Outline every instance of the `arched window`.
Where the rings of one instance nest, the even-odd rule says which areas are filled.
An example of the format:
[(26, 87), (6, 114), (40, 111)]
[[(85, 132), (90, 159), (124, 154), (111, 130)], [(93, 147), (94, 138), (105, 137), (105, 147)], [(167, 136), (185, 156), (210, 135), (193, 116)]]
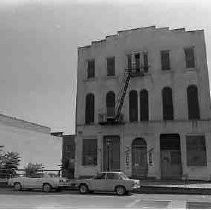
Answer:
[(193, 85), (189, 85), (191, 86), (188, 86), (187, 90), (187, 94), (188, 110), (188, 119), (192, 120), (195, 119), (200, 119), (200, 114), (198, 98), (198, 91), (197, 86)]
[(106, 101), (107, 113), (107, 117), (114, 117), (115, 115), (115, 93), (113, 91), (109, 91), (106, 96)]
[(148, 91), (144, 89), (144, 91), (143, 89), (140, 93), (140, 120), (143, 121), (148, 121), (149, 119), (149, 115), (148, 100)]
[(131, 92), (130, 90), (129, 97), (129, 121), (131, 122), (138, 121), (138, 104), (137, 95), (137, 91), (133, 90)]
[(94, 94), (90, 94), (92, 93), (88, 94), (87, 94), (86, 98), (86, 102), (85, 115), (85, 123), (88, 124), (93, 123), (94, 121)]
[(173, 120), (174, 118), (173, 104), (172, 95), (172, 89), (169, 87), (165, 87), (164, 89), (163, 87), (162, 93), (163, 109), (163, 119), (166, 120)]

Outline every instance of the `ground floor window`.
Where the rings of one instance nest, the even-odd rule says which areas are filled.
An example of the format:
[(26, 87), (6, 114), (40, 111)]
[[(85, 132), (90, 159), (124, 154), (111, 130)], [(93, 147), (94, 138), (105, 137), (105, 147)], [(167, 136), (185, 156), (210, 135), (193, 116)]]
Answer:
[(193, 136), (186, 136), (186, 140), (187, 158), (187, 166), (205, 166), (207, 165), (207, 161), (206, 150), (205, 136), (201, 135), (195, 135)]
[(82, 165), (86, 166), (89, 165), (97, 165), (97, 139), (83, 139), (83, 144), (82, 161)]

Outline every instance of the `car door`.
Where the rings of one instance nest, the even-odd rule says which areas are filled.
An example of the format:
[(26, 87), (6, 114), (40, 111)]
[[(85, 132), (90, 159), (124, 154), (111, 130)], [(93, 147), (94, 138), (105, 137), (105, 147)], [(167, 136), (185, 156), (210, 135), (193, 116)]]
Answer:
[(106, 179), (106, 191), (114, 191), (115, 187), (116, 186), (117, 186), (120, 180), (119, 178), (120, 178), (118, 173), (109, 173), (108, 171)]
[(106, 189), (106, 183), (107, 185), (106, 180), (106, 173), (101, 173), (99, 174), (91, 180), (91, 186), (92, 190), (101, 191), (105, 191)]
[(47, 179), (44, 174), (37, 174), (36, 178), (34, 178), (34, 188), (41, 189), (42, 189), (43, 183), (47, 181), (45, 180)]
[(25, 177), (24, 182), (25, 189), (26, 188), (37, 189), (41, 188), (42, 178), (40, 174), (35, 174), (29, 177)]
[(32, 177), (23, 177), (23, 187), (26, 188), (33, 188), (34, 185), (34, 181)]

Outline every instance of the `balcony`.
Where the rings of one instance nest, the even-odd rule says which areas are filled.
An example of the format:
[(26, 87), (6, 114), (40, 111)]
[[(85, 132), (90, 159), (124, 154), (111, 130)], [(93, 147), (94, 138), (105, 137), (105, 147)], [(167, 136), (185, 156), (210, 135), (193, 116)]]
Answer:
[(107, 114), (102, 113), (104, 114), (101, 113), (99, 114), (98, 115), (98, 123), (101, 125), (115, 125), (124, 124), (123, 119), (123, 114), (121, 114), (119, 120), (116, 120), (114, 113), (113, 115), (112, 115), (105, 113)]
[(146, 73), (147, 75), (149, 67), (148, 65), (144, 66), (142, 65), (138, 66), (134, 64), (133, 65), (127, 68), (126, 71), (127, 72), (131, 74), (129, 75), (133, 78), (134, 77), (143, 77)]

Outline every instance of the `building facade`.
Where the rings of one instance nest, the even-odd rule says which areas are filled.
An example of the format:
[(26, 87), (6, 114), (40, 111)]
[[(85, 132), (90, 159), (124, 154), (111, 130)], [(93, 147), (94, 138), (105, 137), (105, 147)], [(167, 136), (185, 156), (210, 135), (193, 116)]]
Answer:
[(166, 179), (200, 179), (209, 180), (211, 176), (211, 152), (210, 95), (204, 30), (185, 31), (185, 28), (170, 30), (166, 28), (158, 28), (150, 27), (119, 31), (116, 35), (108, 36), (104, 40), (94, 41), (91, 45), (78, 48), (77, 102), (76, 115), (76, 152), (75, 177), (95, 175), (98, 171), (117, 170), (124, 171), (128, 176), (143, 179), (147, 178)]
[(43, 164), (44, 168), (48, 170), (59, 170), (60, 168), (62, 157), (62, 138), (51, 135), (50, 128), (45, 126), (34, 123), (29, 122), (19, 119), (1, 114), (0, 115), (0, 146), (3, 146), (4, 151), (14, 152), (18, 152), (20, 156), (21, 160), (20, 162), (19, 169), (23, 169), (29, 162), (34, 163)]

